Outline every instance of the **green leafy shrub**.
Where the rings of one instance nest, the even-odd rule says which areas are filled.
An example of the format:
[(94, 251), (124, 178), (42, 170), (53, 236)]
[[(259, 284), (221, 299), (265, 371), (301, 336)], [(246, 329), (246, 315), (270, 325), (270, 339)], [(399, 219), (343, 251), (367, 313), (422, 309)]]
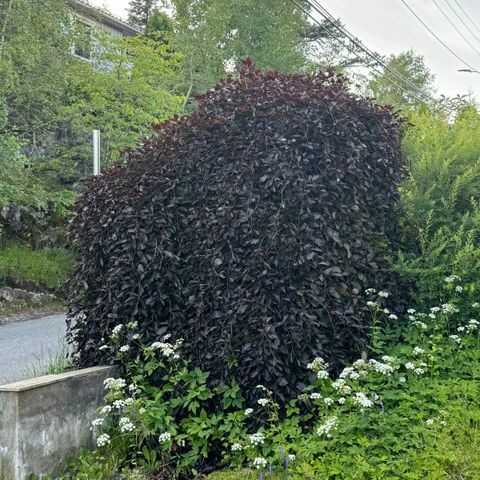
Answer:
[(198, 110), (192, 115), (161, 124), (156, 135), (146, 140), (125, 162), (93, 180), (77, 205), (72, 234), (81, 259), (71, 281), (70, 317), (80, 319), (71, 332), (80, 365), (89, 365), (106, 360), (99, 348), (102, 339), (113, 327), (136, 319), (146, 340), (160, 339), (169, 330), (184, 339), (184, 352), (195, 365), (210, 373), (209, 381), (216, 386), (235, 378), (251, 401), (257, 394), (254, 387), (261, 382), (276, 391), (281, 402), (293, 397), (308, 380), (305, 367), (311, 357), (322, 355), (337, 369), (359, 354), (368, 340), (369, 312), (360, 291), (368, 286), (381, 284), (396, 289), (396, 278), (382, 260), (389, 241), (395, 237), (395, 207), (398, 199), (397, 184), (404, 172), (399, 151), (399, 120), (388, 110), (348, 94), (343, 80), (330, 71), (311, 75), (261, 73), (247, 60), (237, 79), (230, 78), (198, 99)]
[(416, 284), (419, 305), (434, 304), (442, 301), (444, 279), (451, 274), (459, 275), (463, 280), (465, 308), (476, 301), (480, 290), (480, 280), (478, 275), (480, 261), (480, 115), (474, 107), (463, 105), (457, 110), (454, 122), (442, 109), (436, 112), (426, 111), (414, 117), (415, 128), (410, 129), (405, 135), (404, 144), (405, 155), (411, 167), (411, 175), (402, 188), (402, 200), (406, 217), (404, 221), (406, 242), (396, 261), (395, 268), (402, 277)]
[[(101, 350), (116, 357), (122, 368), (122, 378), (106, 380), (106, 403), (93, 423), (98, 443), (96, 458), (116, 459), (118, 471), (133, 466), (145, 475), (173, 478), (192, 478), (195, 474), (226, 466), (251, 469), (219, 473), (212, 478), (227, 479), (269, 477), (284, 479), (419, 479), (453, 479), (458, 472), (474, 472), (478, 464), (478, 458), (466, 453), (466, 437), (474, 445), (480, 443), (478, 395), (480, 388), (480, 320), (467, 318), (459, 306), (463, 300), (455, 295), (450, 302), (423, 312), (410, 310), (405, 318), (396, 318), (391, 314), (390, 322), (372, 333), (379, 340), (373, 344), (370, 358), (358, 360), (343, 370), (337, 378), (330, 378), (325, 360), (317, 357), (307, 366), (317, 379), (284, 408), (277, 404), (275, 393), (260, 384), (257, 389), (262, 397), (254, 404), (244, 403), (237, 385), (211, 388), (206, 383), (207, 374), (194, 367), (183, 357), (180, 340), (170, 340), (144, 345), (136, 323), (114, 328)], [(384, 313), (385, 294), (370, 291), (372, 300), (368, 301), (374, 317)], [(475, 307), (478, 319), (480, 304)]]
[(73, 269), (75, 264), (75, 259), (73, 254), (66, 250), (58, 248), (39, 250), (33, 250), (28, 247), (22, 246), (11, 246), (0, 251), (0, 283), (9, 284), (13, 284), (19, 286), (30, 286), (59, 292), (63, 292), (63, 285), (67, 277)]

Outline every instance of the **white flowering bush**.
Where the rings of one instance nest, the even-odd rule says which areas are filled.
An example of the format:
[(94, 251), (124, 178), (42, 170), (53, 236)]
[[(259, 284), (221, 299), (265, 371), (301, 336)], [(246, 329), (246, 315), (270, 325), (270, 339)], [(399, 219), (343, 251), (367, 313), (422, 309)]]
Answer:
[[(120, 377), (105, 379), (105, 403), (92, 423), (100, 453), (123, 452), (123, 463), (139, 465), (151, 474), (161, 471), (170, 478), (191, 478), (206, 465), (249, 468), (261, 478), (279, 474), (281, 478), (305, 478), (307, 474), (316, 478), (404, 478), (397, 472), (403, 472), (413, 479), (425, 479), (422, 465), (427, 462), (432, 471), (446, 459), (444, 452), (436, 457), (432, 448), (450, 427), (455, 389), (443, 387), (443, 382), (456, 372), (458, 389), (462, 378), (470, 378), (478, 369), (480, 353), (480, 302), (470, 306), (479, 314), (479, 318), (465, 318), (458, 301), (459, 289), (453, 288), (451, 299), (422, 311), (418, 308), (408, 308), (405, 314), (392, 315), (384, 303), (389, 297), (388, 292), (368, 291), (373, 320), (371, 348), (361, 358), (333, 374), (322, 357), (313, 358), (305, 367), (311, 373), (312, 383), (285, 407), (279, 407), (274, 392), (259, 384), (255, 402), (246, 405), (238, 385), (208, 387), (208, 373), (192, 368), (181, 352), (182, 342), (167, 335), (149, 345), (143, 345), (135, 324), (117, 327), (103, 348), (115, 356), (121, 367)], [(446, 280), (447, 285), (459, 286), (460, 278)]]

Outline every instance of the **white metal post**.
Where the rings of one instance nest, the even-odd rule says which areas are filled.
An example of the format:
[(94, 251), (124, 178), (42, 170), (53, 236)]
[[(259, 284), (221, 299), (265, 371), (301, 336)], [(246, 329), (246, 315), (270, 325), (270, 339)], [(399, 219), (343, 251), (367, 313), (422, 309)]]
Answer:
[(93, 130), (93, 175), (99, 175), (101, 166), (100, 163), (100, 130)]

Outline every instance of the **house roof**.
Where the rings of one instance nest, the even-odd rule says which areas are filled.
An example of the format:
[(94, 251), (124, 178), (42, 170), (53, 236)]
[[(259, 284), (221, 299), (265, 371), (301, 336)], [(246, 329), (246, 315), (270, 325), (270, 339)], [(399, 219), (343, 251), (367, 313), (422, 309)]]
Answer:
[(94, 6), (85, 1), (79, 0), (69, 0), (69, 4), (74, 10), (83, 15), (113, 28), (119, 31), (126, 36), (134, 36), (143, 33), (141, 30), (130, 25), (122, 19), (113, 15), (109, 12)]

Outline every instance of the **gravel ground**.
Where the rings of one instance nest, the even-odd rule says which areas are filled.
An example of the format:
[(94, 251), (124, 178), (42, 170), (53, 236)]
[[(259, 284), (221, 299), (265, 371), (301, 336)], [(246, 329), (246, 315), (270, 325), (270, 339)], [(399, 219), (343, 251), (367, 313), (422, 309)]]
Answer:
[(52, 315), (45, 317), (0, 325), (0, 385), (43, 374), (48, 366), (57, 360), (59, 356), (66, 351), (65, 335), (66, 331), (65, 315)]

